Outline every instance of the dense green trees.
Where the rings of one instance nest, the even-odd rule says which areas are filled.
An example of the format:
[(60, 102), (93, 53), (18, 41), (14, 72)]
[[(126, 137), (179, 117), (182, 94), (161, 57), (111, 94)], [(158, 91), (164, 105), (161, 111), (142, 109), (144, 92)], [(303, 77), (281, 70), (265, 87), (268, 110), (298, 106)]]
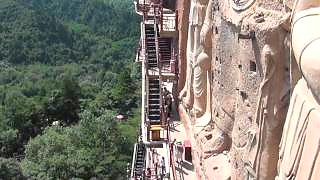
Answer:
[(50, 100), (46, 103), (45, 107), (45, 111), (46, 117), (49, 122), (59, 121), (65, 125), (70, 125), (78, 122), (79, 118), (78, 114), (80, 110), (80, 104), (79, 100), (81, 96), (81, 90), (79, 85), (76, 81), (76, 80), (71, 77), (71, 75), (66, 75), (62, 80), (60, 89), (53, 92), (51, 98), (50, 96)]
[(23, 175), (18, 161), (14, 159), (9, 159), (1, 158), (0, 156), (0, 179), (8, 179), (17, 180), (21, 180), (25, 179)]
[[(134, 50), (139, 36), (138, 19), (133, 13), (131, 0), (1, 0), (0, 5), (0, 154), (0, 179), (21, 179), (25, 178), (40, 179), (62, 179), (73, 178), (87, 179), (94, 177), (100, 179), (123, 178), (126, 163), (130, 162), (132, 147), (136, 137), (136, 131), (139, 120), (139, 90), (137, 86), (140, 77), (138, 68), (133, 64)], [(118, 112), (128, 116), (128, 122), (118, 122), (113, 118)]]
[(64, 179), (77, 178), (88, 179), (94, 177), (101, 179), (122, 178), (123, 174), (122, 170), (126, 167), (126, 163), (130, 158), (124, 150), (129, 142), (123, 137), (117, 127), (117, 123), (113, 119), (113, 113), (107, 113), (99, 117), (97, 117), (88, 111), (84, 111), (81, 116), (81, 120), (79, 124), (68, 128), (56, 127), (52, 127), (45, 130), (45, 134), (37, 137), (30, 141), (26, 149), (26, 157), (22, 163), (23, 167), (24, 173), (28, 178), (43, 179), (53, 179), (57, 178)]

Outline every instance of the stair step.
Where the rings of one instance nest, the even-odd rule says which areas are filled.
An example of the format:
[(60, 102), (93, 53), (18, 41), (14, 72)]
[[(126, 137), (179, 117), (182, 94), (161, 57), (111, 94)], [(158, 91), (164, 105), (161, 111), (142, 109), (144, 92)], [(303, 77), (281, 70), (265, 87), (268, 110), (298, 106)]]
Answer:
[(149, 111), (149, 115), (158, 116), (160, 115), (160, 109), (156, 109), (152, 110), (154, 109), (149, 109), (148, 113)]
[(154, 108), (149, 108), (149, 111), (156, 112), (160, 112), (160, 106), (158, 104), (158, 107)]
[(151, 79), (150, 77), (149, 82), (150, 83), (155, 83), (159, 84), (160, 80), (158, 79)]
[(160, 105), (161, 104), (149, 104), (149, 108), (152, 109), (159, 109)]
[(149, 99), (159, 99), (160, 97), (160, 95), (158, 94), (149, 94)]
[(151, 109), (150, 107), (149, 112), (152, 112), (150, 111), (155, 112), (160, 112), (160, 107), (159, 109), (160, 105), (158, 108)]
[(160, 111), (158, 112), (149, 112), (149, 115), (153, 115), (160, 116)]
[(149, 116), (149, 120), (152, 121), (160, 121), (160, 116), (154, 117), (156, 116)]
[(149, 99), (148, 103), (149, 101), (149, 104), (160, 104), (160, 99)]
[(149, 80), (149, 87), (152, 87), (150, 86), (155, 87), (160, 87), (159, 82), (159, 80)]
[(160, 88), (159, 81), (157, 81), (149, 80), (149, 88)]
[(149, 83), (159, 84), (160, 80), (158, 79), (149, 79)]
[(160, 91), (160, 89), (159, 85), (155, 84), (153, 85), (149, 85), (149, 90), (152, 91)]
[(148, 115), (149, 119), (156, 120), (159, 118), (160, 118), (160, 114), (150, 114)]
[(151, 95), (160, 95), (160, 91), (158, 90), (150, 90), (149, 93)]
[[(150, 103), (152, 102), (149, 102), (149, 105), (160, 105), (160, 103), (154, 102)], [(148, 97), (153, 96), (159, 96), (155, 94), (152, 95), (151, 95)], [(159, 101), (160, 101), (160, 99), (156, 100)]]
[[(149, 105), (149, 109), (151, 110), (152, 109), (159, 110), (160, 108), (160, 106), (158, 105)], [(151, 106), (152, 106), (152, 107), (151, 108)]]

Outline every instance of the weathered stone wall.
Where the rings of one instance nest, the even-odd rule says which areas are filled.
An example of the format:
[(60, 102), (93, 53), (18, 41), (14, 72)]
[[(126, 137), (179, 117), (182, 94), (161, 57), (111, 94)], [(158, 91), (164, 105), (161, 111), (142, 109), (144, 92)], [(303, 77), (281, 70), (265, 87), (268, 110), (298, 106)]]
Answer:
[[(211, 106), (212, 112), (211, 121), (201, 128), (195, 124), (189, 123), (189, 127), (196, 142), (192, 144), (194, 148), (193, 154), (198, 161), (194, 164), (199, 174), (202, 179), (210, 179), (214, 177), (237, 179), (272, 179), (276, 176), (279, 145), (289, 101), (290, 78), (289, 73), (289, 47), (287, 41), (288, 33), (284, 25), (289, 13), (285, 12), (287, 8), (285, 4), (276, 0), (271, 1), (265, 0), (247, 1), (249, 5), (244, 9), (233, 4), (234, 0), (216, 0), (212, 8), (214, 9), (212, 14), (214, 21), (211, 28), (213, 35), (211, 39), (213, 46), (211, 64)], [(196, 119), (192, 114), (192, 106), (184, 112), (190, 112), (189, 120), (194, 123)], [(181, 75), (180, 84), (184, 84), (185, 78)], [(288, 6), (292, 6), (292, 1), (285, 1)], [(184, 46), (180, 46), (180, 52), (185, 51)], [(182, 62), (180, 68), (182, 74), (184, 69)], [(179, 21), (183, 23), (188, 21)], [(181, 61), (185, 61), (182, 57)], [(245, 3), (246, 1), (239, 1)]]
[(178, 15), (177, 22), (178, 25), (177, 29), (179, 33), (179, 40), (178, 44), (179, 48), (178, 54), (179, 62), (179, 82), (178, 87), (179, 91), (182, 89), (185, 84), (186, 74), (185, 76), (186, 66), (186, 50), (187, 46), (188, 22), (188, 18), (190, 7), (190, 1), (188, 0), (178, 0), (176, 6), (176, 11)]

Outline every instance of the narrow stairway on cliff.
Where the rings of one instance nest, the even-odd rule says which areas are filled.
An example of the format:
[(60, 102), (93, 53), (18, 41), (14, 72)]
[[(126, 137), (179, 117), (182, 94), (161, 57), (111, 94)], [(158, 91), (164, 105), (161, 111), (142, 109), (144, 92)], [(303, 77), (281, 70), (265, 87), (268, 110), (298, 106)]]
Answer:
[(148, 117), (150, 121), (151, 124), (160, 124), (160, 84), (159, 84), (160, 82), (158, 78), (153, 78), (155, 79), (149, 79), (149, 96), (148, 101), (149, 99)]

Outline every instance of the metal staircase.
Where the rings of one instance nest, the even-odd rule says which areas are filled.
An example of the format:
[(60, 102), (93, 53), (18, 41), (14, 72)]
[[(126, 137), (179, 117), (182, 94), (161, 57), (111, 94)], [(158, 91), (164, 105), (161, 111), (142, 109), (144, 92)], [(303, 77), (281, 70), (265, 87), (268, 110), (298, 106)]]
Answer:
[(134, 177), (138, 177), (143, 178), (144, 174), (145, 157), (145, 151), (146, 153), (145, 145), (141, 143), (136, 143), (135, 146), (135, 150), (134, 165), (133, 167)]
[(148, 98), (148, 117), (151, 125), (152, 124), (160, 124), (161, 117), (159, 116), (161, 115), (160, 112), (161, 105), (160, 104), (161, 102), (160, 97), (161, 99), (160, 90), (160, 80), (157, 78), (152, 78), (154, 79), (149, 79), (149, 83)]
[(159, 38), (159, 48), (161, 56), (161, 62), (162, 68), (167, 69), (171, 68), (170, 67), (171, 55), (172, 50), (171, 49), (171, 38)]
[[(155, 171), (150, 174), (154, 175), (154, 179), (167, 179), (171, 177), (161, 178), (156, 172), (158, 165), (154, 163), (152, 152), (160, 147), (165, 149), (157, 152), (163, 153), (162, 157), (168, 157), (166, 167), (169, 170), (172, 159), (171, 157), (174, 153), (168, 153), (171, 147), (168, 143), (169, 135), (169, 126), (167, 122), (166, 113), (164, 102), (162, 95), (162, 87), (165, 83), (161, 80), (169, 77), (168, 72), (162, 74), (162, 70), (166, 71), (170, 69), (170, 64), (174, 55), (172, 46), (174, 46), (173, 42), (173, 38), (167, 36), (161, 37), (160, 32), (163, 31), (163, 13), (162, 0), (147, 3), (143, 0), (135, 2), (136, 6), (136, 10), (138, 14), (143, 16), (143, 20), (141, 24), (141, 37), (139, 47), (139, 49), (136, 60), (142, 63), (142, 107), (141, 136), (142, 138), (135, 145), (135, 149), (133, 155), (133, 159), (131, 169), (131, 174), (130, 179), (149, 179), (146, 175), (148, 170)], [(175, 180), (175, 169), (172, 173)], [(160, 132), (163, 132), (161, 137)], [(166, 173), (170, 173), (168, 170)]]
[(148, 118), (151, 125), (161, 125), (161, 110), (160, 110), (162, 102), (161, 87), (161, 65), (159, 45), (159, 31), (158, 27), (159, 19), (159, 6), (153, 6), (153, 11), (154, 15), (153, 24), (146, 24), (145, 27), (146, 32), (145, 33), (146, 37), (147, 59), (147, 71), (150, 69), (156, 70), (159, 73), (156, 75), (148, 76), (148, 83), (147, 88), (148, 95), (147, 99), (148, 103)]
[(145, 24), (145, 34), (146, 44), (147, 58), (147, 62), (148, 68), (156, 68), (157, 66), (157, 58), (156, 51), (155, 34), (156, 34), (154, 28), (154, 24)]

